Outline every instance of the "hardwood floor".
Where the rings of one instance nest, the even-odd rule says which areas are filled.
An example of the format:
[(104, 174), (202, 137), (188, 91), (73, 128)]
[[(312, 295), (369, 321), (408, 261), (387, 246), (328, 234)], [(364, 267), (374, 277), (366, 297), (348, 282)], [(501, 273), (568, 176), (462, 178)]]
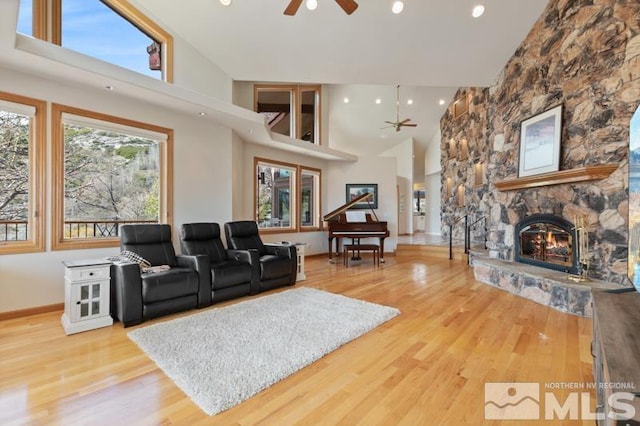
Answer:
[[(0, 424), (5, 425), (103, 425), (107, 424), (146, 425), (254, 425), (324, 424), (401, 425), (516, 425), (522, 421), (484, 421), (484, 386), (486, 382), (538, 382), (543, 392), (546, 383), (591, 383), (591, 320), (565, 314), (474, 281), (472, 270), (462, 262), (405, 255), (401, 257), (386, 256), (387, 263), (374, 269), (370, 259), (345, 269), (340, 261), (330, 265), (324, 256), (306, 259), (306, 280), (299, 284), (399, 308), (402, 314), (234, 408), (213, 417), (206, 416), (127, 336), (122, 324), (65, 337), (58, 312), (0, 321)], [(138, 327), (180, 316), (176, 315), (144, 323)], [(554, 394), (562, 402), (567, 394), (556, 390)], [(559, 420), (540, 423), (570, 424)], [(594, 395), (590, 399), (593, 412)]]

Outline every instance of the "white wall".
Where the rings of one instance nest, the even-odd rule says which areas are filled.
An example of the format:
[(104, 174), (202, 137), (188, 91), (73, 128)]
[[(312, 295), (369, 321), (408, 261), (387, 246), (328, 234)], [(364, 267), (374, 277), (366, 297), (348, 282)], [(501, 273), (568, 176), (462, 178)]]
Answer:
[(427, 148), (425, 155), (425, 171), (426, 175), (425, 179), (426, 187), (426, 233), (438, 235), (441, 235), (441, 165), (440, 161), (441, 149), (441, 133), (439, 128), (432, 138)]
[(379, 155), (383, 157), (392, 157), (396, 160), (397, 179), (396, 177), (397, 191), (398, 229), (398, 235), (413, 234), (413, 211), (412, 207), (413, 191), (413, 186), (414, 140), (410, 138)]
[(398, 224), (396, 192), (396, 159), (389, 157), (359, 157), (358, 162), (354, 163), (331, 162), (328, 166), (326, 176), (328, 184), (328, 195), (327, 200), (330, 211), (345, 203), (345, 184), (361, 184), (378, 183), (378, 209), (375, 211), (380, 221), (387, 221), (390, 237), (385, 240), (385, 252), (394, 252), (397, 246)]
[[(128, 98), (122, 94), (96, 89), (83, 89), (0, 68), (0, 90), (122, 117), (167, 127), (174, 129), (174, 242), (177, 248), (177, 227), (182, 223), (194, 221), (215, 221), (222, 222), (232, 219), (231, 193), (232, 157), (231, 131), (198, 116), (188, 116)], [(65, 251), (50, 251), (51, 209), (51, 173), (50, 150), (47, 154), (47, 251), (40, 253), (0, 256), (0, 312), (5, 312), (58, 303), (62, 303), (64, 297), (63, 260), (101, 257), (118, 254), (119, 248)], [(50, 121), (47, 127), (47, 146), (50, 147)]]

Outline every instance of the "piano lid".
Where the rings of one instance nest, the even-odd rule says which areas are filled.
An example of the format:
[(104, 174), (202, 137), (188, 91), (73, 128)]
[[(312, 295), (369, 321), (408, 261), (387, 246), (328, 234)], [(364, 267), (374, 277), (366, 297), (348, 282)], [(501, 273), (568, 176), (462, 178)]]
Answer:
[(355, 198), (349, 202), (341, 206), (329, 213), (324, 216), (323, 219), (325, 221), (329, 221), (335, 218), (340, 214), (347, 210), (352, 206), (359, 202), (372, 196), (372, 193), (365, 193)]

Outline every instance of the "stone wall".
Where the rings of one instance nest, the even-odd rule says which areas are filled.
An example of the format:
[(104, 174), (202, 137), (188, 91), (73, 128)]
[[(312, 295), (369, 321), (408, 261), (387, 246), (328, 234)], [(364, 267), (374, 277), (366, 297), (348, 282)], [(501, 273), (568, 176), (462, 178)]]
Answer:
[[(469, 112), (454, 120), (453, 104), (441, 120), (443, 185), (442, 196), (442, 216), (443, 232), (448, 235), (448, 226), (455, 218), (467, 213), (472, 217), (484, 214), (488, 219), (488, 247), (492, 258), (513, 260), (514, 224), (531, 213), (555, 213), (574, 223), (577, 214), (586, 218), (590, 237), (590, 277), (626, 285), (628, 193), (628, 164), (629, 122), (640, 101), (640, 2), (636, 0), (551, 0), (540, 18), (490, 88), (460, 88), (455, 99), (468, 95)], [(559, 104), (563, 105), (562, 143), (560, 161), (560, 171), (588, 165), (619, 164), (618, 168), (608, 179), (503, 192), (495, 189), (494, 182), (517, 178), (521, 122)], [(450, 146), (466, 139), (470, 154), (467, 158), (449, 155)], [(464, 187), (464, 207), (459, 206), (458, 199), (446, 189)], [(484, 163), (484, 182), (475, 182), (477, 163)], [(458, 225), (453, 232), (455, 237), (462, 235), (463, 230)]]

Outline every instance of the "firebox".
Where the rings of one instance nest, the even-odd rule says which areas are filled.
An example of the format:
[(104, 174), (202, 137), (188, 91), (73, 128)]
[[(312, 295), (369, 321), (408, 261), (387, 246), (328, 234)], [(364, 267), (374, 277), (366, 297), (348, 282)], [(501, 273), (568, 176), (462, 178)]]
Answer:
[(578, 262), (576, 234), (574, 225), (563, 218), (552, 214), (536, 214), (526, 217), (515, 226), (515, 261), (525, 263), (574, 274), (578, 274)]

